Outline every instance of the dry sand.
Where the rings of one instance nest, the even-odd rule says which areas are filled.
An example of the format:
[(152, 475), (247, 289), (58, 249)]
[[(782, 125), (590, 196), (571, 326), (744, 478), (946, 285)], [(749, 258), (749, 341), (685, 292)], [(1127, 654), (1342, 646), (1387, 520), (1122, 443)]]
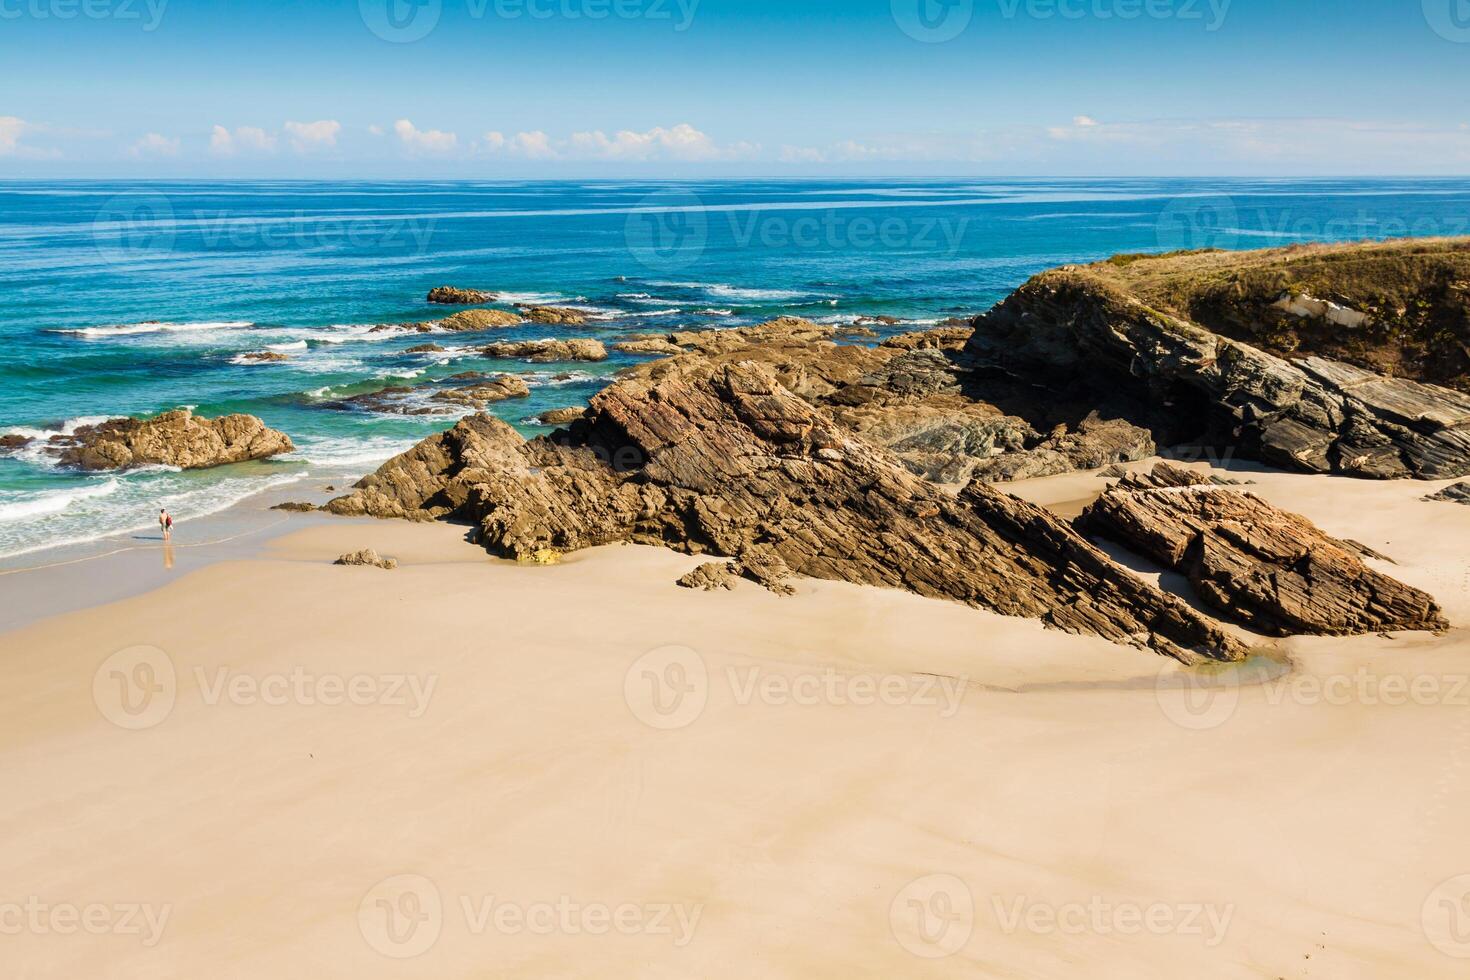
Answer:
[[(606, 548), (545, 569), (492, 562), (451, 526), (340, 522), (293, 532), (255, 559), (217, 562), (149, 593), (0, 635), (0, 974), (19, 977), (607, 977), (1464, 978), (1469, 961), (1470, 871), (1470, 634), (1286, 642), (1251, 666), (1201, 683), (1153, 655), (911, 595), (806, 580), (789, 600), (743, 584), (735, 593), (687, 593), (672, 582), (697, 562), (652, 548)], [(1268, 498), (1398, 559), (1384, 569), (1437, 595), (1455, 624), (1470, 624), (1470, 508), (1418, 500), (1439, 486), (1239, 472)], [(1021, 494), (1066, 511), (1103, 487), (1095, 476), (1068, 476), (1019, 486)], [(331, 558), (368, 545), (401, 561), (398, 571), (333, 567)]]

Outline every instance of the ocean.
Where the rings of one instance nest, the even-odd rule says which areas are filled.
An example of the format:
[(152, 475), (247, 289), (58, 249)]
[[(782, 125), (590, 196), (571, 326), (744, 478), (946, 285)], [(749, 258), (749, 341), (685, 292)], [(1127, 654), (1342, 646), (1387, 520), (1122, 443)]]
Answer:
[[(544, 409), (582, 404), (635, 356), (615, 354), (606, 363), (541, 365), (484, 359), (474, 348), (487, 340), (596, 336), (747, 325), (785, 313), (838, 324), (863, 316), (896, 317), (889, 334), (984, 311), (1037, 271), (1121, 253), (1470, 233), (1470, 180), (1057, 180), (1009, 179), (650, 182), (0, 182), (0, 433), (33, 436), (38, 442), (0, 457), (0, 559), (149, 527), (163, 505), (185, 522), (298, 480), (359, 475), (455, 420), (453, 415), (401, 417), (341, 408), (339, 399), (392, 384), (417, 385), (471, 370), (525, 374), (533, 394), (490, 409), (528, 435), (549, 431), (533, 423)], [(149, 414), (184, 406), (205, 415), (250, 412), (294, 437), (297, 453), (275, 460), (191, 473), (158, 468), (95, 476), (62, 469), (40, 448), (48, 437), (109, 416)], [(526, 325), (482, 335), (372, 333), (373, 325), (435, 320), (454, 310), (425, 303), (426, 292), (439, 284), (497, 290), (503, 301), (577, 306), (593, 317), (587, 328)], [(240, 355), (266, 349), (287, 355), (283, 363), (249, 364)], [(438, 342), (444, 352), (409, 355), (408, 346)]]

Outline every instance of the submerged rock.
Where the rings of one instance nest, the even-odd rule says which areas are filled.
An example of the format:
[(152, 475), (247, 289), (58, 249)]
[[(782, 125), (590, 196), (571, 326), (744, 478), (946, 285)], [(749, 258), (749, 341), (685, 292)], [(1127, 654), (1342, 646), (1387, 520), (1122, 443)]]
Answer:
[(448, 387), (439, 381), (413, 386), (391, 386), (328, 403), (327, 407), (409, 416), (463, 413), (464, 410), (480, 410), (490, 403), (530, 396), (530, 388), (524, 378), (516, 375), (492, 376), (468, 372), (446, 380), (459, 383)]
[(431, 343), (427, 343), (406, 349), (403, 353), (410, 354), (433, 353), (445, 352), (445, 348), (437, 344)]
[(659, 380), (622, 380), (595, 396), (587, 414), (554, 442), (545, 437), (527, 442), (507, 424), (486, 415), (473, 416), (391, 461), (327, 507), (332, 513), (427, 520), (451, 515), (478, 525), (478, 540), (494, 554), (521, 559), (547, 548), (561, 553), (617, 542), (663, 545), (685, 553), (741, 558), (747, 567), (779, 583), (777, 559), (791, 574), (895, 588), (1040, 620), (1057, 629), (1093, 634), (1188, 661), (1242, 658), (1244, 647), (1184, 604), (1118, 567), (1066, 523), (1043, 509), (973, 481), (955, 496), (913, 475), (893, 454), (855, 434), (781, 384), (771, 367), (747, 361), (690, 367)]
[(524, 359), (537, 363), (546, 363), (560, 361), (584, 361), (593, 362), (606, 360), (608, 355), (603, 343), (593, 339), (580, 339), (564, 340), (547, 339), (543, 340), (500, 342), (491, 344), (481, 349), (481, 353), (488, 358)]
[(1149, 474), (1132, 474), (1108, 489), (1078, 520), (1085, 529), (1119, 543), (1187, 576), (1203, 601), (1261, 631), (1280, 636), (1297, 634), (1352, 635), (1397, 630), (1441, 630), (1449, 625), (1431, 596), (1367, 567), (1358, 556), (1363, 547), (1329, 537), (1304, 518), (1279, 509), (1249, 492), (1220, 486), (1203, 475), (1162, 462)]
[(189, 410), (177, 410), (149, 419), (115, 418), (98, 425), (79, 428), (71, 435), (52, 442), (57, 446), (61, 464), (89, 470), (113, 470), (148, 465), (165, 465), (188, 469), (198, 469), (266, 458), (295, 450), (290, 437), (265, 425), (258, 417), (240, 414), (225, 416), (212, 420), (196, 416)]
[(285, 362), (291, 359), (283, 353), (272, 351), (243, 352), (238, 358), (240, 362), (261, 364)]
[(472, 289), (466, 289), (449, 286), (441, 286), (433, 289), (427, 294), (427, 302), (432, 304), (451, 305), (463, 305), (470, 306), (493, 302), (498, 298), (496, 293)]
[(33, 437), (26, 436), (15, 434), (0, 435), (0, 451), (14, 451), (26, 447), (35, 441)]
[(357, 566), (374, 567), (385, 570), (394, 570), (399, 566), (396, 559), (380, 557), (374, 549), (369, 548), (341, 556), (333, 564), (341, 566)]

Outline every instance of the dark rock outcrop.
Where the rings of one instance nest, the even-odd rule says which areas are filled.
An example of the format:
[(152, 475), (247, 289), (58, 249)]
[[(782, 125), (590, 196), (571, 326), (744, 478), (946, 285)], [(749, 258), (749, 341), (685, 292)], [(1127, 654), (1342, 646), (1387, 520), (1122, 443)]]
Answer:
[(780, 558), (772, 552), (749, 548), (740, 558), (732, 562), (715, 562), (703, 564), (677, 581), (679, 587), (709, 591), (733, 589), (735, 582), (742, 578), (755, 582), (775, 594), (783, 596), (795, 595), (796, 590), (788, 581), (792, 575), (791, 571)]
[(0, 451), (13, 451), (21, 449), (29, 445), (36, 440), (32, 437), (15, 434), (0, 435)]
[(1304, 518), (1279, 509), (1250, 492), (1219, 486), (1201, 474), (1164, 463), (1148, 474), (1132, 474), (1108, 489), (1078, 520), (1084, 529), (1119, 543), (1187, 576), (1203, 601), (1261, 631), (1276, 635), (1310, 634), (1351, 635), (1397, 630), (1439, 630), (1449, 626), (1431, 596), (1367, 567), (1358, 556), (1361, 547), (1329, 537)]
[(79, 428), (69, 436), (54, 442), (62, 465), (89, 470), (115, 470), (147, 465), (165, 465), (188, 469), (200, 469), (265, 458), (294, 451), (291, 439), (283, 433), (270, 428), (254, 416), (239, 414), (210, 419), (194, 416), (190, 410), (177, 410), (149, 419), (115, 418), (98, 425)]
[(272, 507), (271, 509), (279, 511), (297, 513), (308, 513), (318, 510), (317, 506), (309, 503), (299, 502), (283, 502)]
[(433, 353), (444, 352), (445, 348), (437, 344), (432, 343), (428, 343), (409, 348), (403, 352), (407, 354)]
[(1425, 497), (1425, 501), (1442, 502), (1451, 502), (1470, 505), (1470, 482), (1463, 482), (1446, 488), (1438, 493)]
[(456, 384), (432, 382), (414, 386), (391, 386), (327, 403), (325, 407), (367, 411), (385, 414), (418, 416), (463, 414), (467, 411), (483, 409), (488, 404), (515, 398), (530, 397), (530, 388), (524, 378), (516, 375), (491, 376), (469, 373), (446, 379)]
[(238, 360), (243, 363), (261, 364), (285, 362), (291, 359), (285, 354), (273, 351), (257, 351), (240, 354)]
[(779, 382), (775, 369), (742, 360), (671, 372), (663, 379), (619, 381), (593, 398), (588, 414), (552, 441), (544, 437), (527, 443), (509, 426), (487, 415), (474, 416), (392, 460), (326, 508), (334, 513), (427, 520), (451, 515), (475, 523), (481, 543), (495, 554), (518, 559), (618, 542), (664, 545), (688, 553), (743, 558), (753, 550), (780, 560), (795, 575), (890, 587), (1043, 621), (1052, 627), (1148, 648), (1184, 661), (1240, 659), (1244, 646), (1185, 605), (1120, 568), (1057, 516), (976, 481), (952, 495), (913, 474), (892, 453), (852, 432)]
[(449, 286), (441, 286), (433, 289), (427, 294), (427, 302), (431, 304), (470, 306), (494, 302), (498, 298), (496, 293), (472, 289), (466, 289)]
[[(1189, 442), (1239, 454), (1287, 469), (1378, 478), (1442, 479), (1470, 474), (1470, 394), (1398, 377), (1390, 377), (1321, 356), (1284, 356), (1212, 331), (1184, 317), (1149, 306), (1130, 291), (1144, 288), (1106, 264), (1089, 267), (1067, 267), (1035, 277), (989, 314), (978, 318), (965, 354), (979, 367), (1011, 372), (1058, 393), (1082, 391), (1131, 397), (1142, 408), (1129, 420), (1150, 427), (1164, 444)], [(1140, 259), (1127, 268), (1152, 268), (1150, 261)]]
[(607, 360), (608, 354), (602, 342), (592, 339), (581, 338), (568, 340), (545, 339), (541, 340), (499, 342), (488, 345), (480, 350), (487, 358), (524, 359), (536, 363), (547, 363), (561, 361), (581, 361), (594, 362)]

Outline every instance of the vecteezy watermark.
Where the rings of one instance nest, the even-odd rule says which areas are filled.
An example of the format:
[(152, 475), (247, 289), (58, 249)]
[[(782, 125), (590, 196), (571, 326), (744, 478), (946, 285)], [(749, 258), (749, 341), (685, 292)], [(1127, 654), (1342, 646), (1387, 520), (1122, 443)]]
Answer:
[(1444, 674), (1383, 672), (1361, 667), (1349, 672), (1336, 672), (1323, 675), (1291, 673), (1283, 664), (1262, 662), (1214, 668), (1180, 669), (1166, 665), (1158, 674), (1155, 691), (1158, 703), (1165, 716), (1182, 728), (1198, 731), (1220, 728), (1236, 714), (1245, 688), (1258, 690), (1262, 702), (1271, 708), (1283, 705), (1345, 707), (1354, 705), (1393, 708), (1412, 706), (1470, 708), (1470, 674)]
[(361, 900), (357, 913), (359, 928), (366, 943), (379, 954), (398, 960), (422, 956), (434, 946), (448, 928), (472, 937), (563, 936), (645, 936), (671, 943), (677, 949), (685, 948), (692, 942), (704, 910), (703, 903), (585, 901), (568, 895), (525, 901), (487, 893), (453, 895), (447, 902), (435, 883), (422, 875), (404, 873), (377, 883)]
[(991, 896), (991, 904), (999, 929), (1008, 934), (1024, 932), (1042, 936), (1060, 935), (1135, 936), (1141, 935), (1194, 937), (1200, 939), (1206, 948), (1215, 948), (1225, 941), (1235, 910), (1235, 905), (1200, 902), (1173, 903), (1160, 901), (1145, 902), (1117, 901), (1095, 895), (1081, 901), (1055, 902), (1036, 900), (1024, 895), (1000, 896)]
[(106, 201), (94, 218), (92, 232), (93, 242), (102, 258), (110, 264), (124, 264), (169, 253), (176, 242), (175, 212), (168, 198), (159, 194), (150, 193), (137, 195), (120, 195)]
[[(692, 27), (701, 0), (465, 0), (465, 12), (471, 20), (544, 21), (560, 19), (569, 21), (640, 20), (669, 23), (676, 32), (685, 32)], [(358, 0), (360, 15), (367, 28), (381, 39), (394, 43), (409, 43), (423, 39), (435, 30), (443, 15), (443, 0)]]
[(1156, 223), (1156, 237), (1161, 248), (1168, 251), (1191, 250), (1211, 248), (1230, 249), (1235, 247), (1239, 239), (1239, 215), (1233, 199), (1224, 195), (1203, 195), (1176, 198), (1167, 204)]
[(1317, 207), (1246, 207), (1227, 195), (1203, 194), (1172, 199), (1157, 218), (1156, 235), (1159, 248), (1168, 251), (1214, 248), (1231, 250), (1249, 242), (1276, 245), (1298, 242), (1328, 242), (1415, 237), (1452, 237), (1470, 234), (1470, 214), (1410, 215), (1380, 212), (1361, 207), (1353, 211), (1336, 213)]
[(1470, 43), (1470, 0), (1422, 0), (1423, 12), (1426, 20), (1434, 32), (1444, 39), (1457, 43)]
[(161, 940), (172, 912), (172, 904), (156, 905), (144, 903), (103, 903), (46, 902), (35, 896), (29, 896), (23, 901), (14, 902), (0, 901), (0, 935), (17, 936), (26, 934), (44, 936), (69, 936), (81, 933), (96, 936), (112, 935), (137, 938), (145, 948), (155, 948)]
[(899, 945), (915, 956), (927, 959), (939, 959), (955, 955), (968, 944), (975, 928), (975, 906), (972, 892), (963, 880), (951, 874), (933, 874), (911, 881), (893, 897), (889, 909), (890, 930)]
[(856, 208), (814, 208), (810, 210), (744, 208), (707, 208), (701, 199), (687, 191), (670, 189), (647, 195), (628, 215), (624, 234), (630, 254), (640, 263), (658, 272), (675, 272), (697, 263), (711, 243), (738, 249), (820, 249), (849, 251), (902, 251), (952, 257), (961, 250), (971, 218), (928, 215), (873, 217)]
[(0, 21), (27, 19), (42, 20), (73, 21), (78, 20), (138, 22), (144, 32), (153, 32), (161, 25), (170, 0), (0, 0)]
[(893, 20), (905, 34), (924, 43), (941, 43), (955, 39), (965, 32), (975, 17), (978, 8), (993, 3), (1001, 20), (1076, 21), (1092, 19), (1100, 21), (1171, 20), (1186, 23), (1199, 22), (1208, 33), (1218, 31), (1225, 23), (1233, 0), (890, 0)]
[[(438, 683), (438, 676), (401, 673), (347, 674), (313, 672), (300, 665), (289, 670), (254, 674), (222, 666), (208, 670), (196, 665), (192, 675), (205, 707), (233, 706), (241, 708), (295, 706), (312, 708), (375, 707), (402, 709), (412, 721), (425, 715)], [(102, 716), (119, 727), (131, 730), (149, 729), (164, 723), (175, 709), (180, 678), (172, 657), (153, 646), (137, 646), (118, 651), (106, 659), (93, 674), (93, 700)]]
[(1426, 899), (1421, 910), (1421, 922), (1426, 938), (1441, 953), (1456, 959), (1470, 959), (1470, 874), (1463, 874), (1445, 881), (1435, 888)]
[(942, 719), (952, 718), (960, 709), (969, 679), (928, 674), (849, 674), (829, 668), (791, 671), (773, 671), (760, 666), (731, 666), (713, 676), (702, 657), (689, 647), (669, 646), (650, 651), (632, 664), (624, 675), (624, 699), (634, 716), (651, 727), (665, 731), (689, 727), (704, 713), (714, 683), (724, 684), (734, 704), (743, 707), (755, 704), (780, 707), (915, 707), (934, 711)]

